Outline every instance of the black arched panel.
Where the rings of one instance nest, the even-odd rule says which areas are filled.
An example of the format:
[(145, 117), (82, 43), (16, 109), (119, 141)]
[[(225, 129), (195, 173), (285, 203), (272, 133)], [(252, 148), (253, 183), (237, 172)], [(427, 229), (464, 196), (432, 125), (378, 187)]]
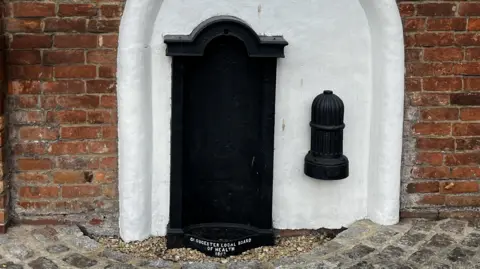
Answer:
[(275, 37), (275, 42), (267, 42), (244, 23), (233, 17), (219, 17), (203, 22), (190, 36), (168, 36), (164, 38), (168, 46), (167, 55), (173, 55), (172, 72), (172, 94), (171, 193), (170, 218), (167, 238), (169, 247), (192, 247), (213, 256), (228, 256), (255, 247), (273, 244), (272, 215), (273, 151), (274, 133), (276, 57), (283, 56), (283, 48), (287, 43), (280, 37)]

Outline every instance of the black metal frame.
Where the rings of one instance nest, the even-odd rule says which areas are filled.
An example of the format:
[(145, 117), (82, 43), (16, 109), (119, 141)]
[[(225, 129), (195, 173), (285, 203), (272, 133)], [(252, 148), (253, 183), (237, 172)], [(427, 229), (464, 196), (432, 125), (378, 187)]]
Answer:
[[(264, 102), (262, 114), (262, 128), (261, 128), (264, 151), (271, 153), (266, 156), (264, 174), (262, 181), (262, 204), (266, 208), (259, 208), (260, 212), (266, 215), (261, 227), (255, 227), (256, 234), (252, 237), (257, 238), (250, 248), (262, 245), (272, 245), (274, 242), (272, 226), (272, 203), (274, 126), (276, 75), (276, 58), (284, 56), (284, 47), (288, 44), (281, 36), (269, 37), (258, 36), (246, 23), (237, 18), (229, 16), (218, 16), (201, 23), (190, 35), (168, 35), (163, 39), (167, 45), (167, 56), (174, 56), (172, 60), (172, 110), (171, 133), (171, 167), (170, 218), (167, 233), (167, 248), (174, 248), (188, 246), (191, 236), (188, 230), (196, 227), (184, 227), (182, 220), (182, 204), (183, 198), (182, 194), (183, 168), (183, 134), (184, 128), (183, 124), (184, 98), (184, 73), (186, 65), (191, 58), (203, 56), (204, 51), (210, 41), (220, 36), (234, 36), (244, 43), (250, 57), (266, 58), (262, 61), (263, 65), (262, 97), (270, 103)], [(230, 224), (221, 224), (241, 229), (243, 225)], [(228, 254), (229, 255), (244, 251), (238, 247), (237, 252)]]

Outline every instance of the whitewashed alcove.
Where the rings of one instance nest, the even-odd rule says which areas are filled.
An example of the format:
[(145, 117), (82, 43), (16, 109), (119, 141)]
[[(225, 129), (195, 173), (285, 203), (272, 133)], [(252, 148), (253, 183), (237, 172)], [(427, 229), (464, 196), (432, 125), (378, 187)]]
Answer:
[[(273, 227), (280, 229), (295, 229), (336, 228), (347, 226), (356, 220), (366, 218), (381, 224), (395, 224), (399, 216), (400, 174), (402, 141), (404, 56), (403, 51), (403, 32), (400, 17), (395, 0), (204, 0), (196, 1), (174, 0), (128, 0), (121, 23), (118, 57), (119, 165), (120, 234), (126, 241), (143, 239), (151, 235), (165, 235), (169, 213), (171, 88), (171, 59), (165, 55), (164, 36), (168, 34), (188, 34), (203, 21), (216, 15), (232, 15), (244, 20), (260, 35), (282, 35), (290, 43), (285, 49), (285, 59), (279, 59), (277, 72), (273, 196)], [(310, 147), (310, 107), (314, 97), (326, 89), (332, 90), (345, 102), (344, 154), (350, 159), (350, 177), (339, 181), (318, 181), (305, 176), (303, 172), (304, 158)]]

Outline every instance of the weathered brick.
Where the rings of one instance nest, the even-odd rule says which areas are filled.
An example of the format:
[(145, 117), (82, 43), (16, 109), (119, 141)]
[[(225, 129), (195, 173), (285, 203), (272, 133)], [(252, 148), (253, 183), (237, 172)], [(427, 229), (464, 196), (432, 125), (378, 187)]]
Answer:
[(451, 16), (455, 15), (457, 8), (455, 3), (421, 3), (416, 5), (417, 15), (422, 16)]
[[(423, 56), (425, 61), (442, 61), (440, 62), (449, 61), (458, 61), (463, 59), (463, 49), (459, 48), (425, 48), (424, 52), (424, 56)], [(468, 55), (468, 52), (467, 54), (468, 56), (472, 56), (473, 55)]]
[(10, 48), (15, 49), (25, 49), (44, 48), (48, 48), (52, 47), (53, 39), (51, 35), (35, 35), (31, 34), (27, 35), (22, 34), (12, 35), (12, 40), (10, 44)]
[(115, 63), (117, 54), (116, 51), (112, 50), (90, 50), (87, 54), (87, 61), (88, 63), (99, 64), (108, 64)]
[(480, 150), (480, 137), (478, 138), (470, 138), (460, 139), (456, 139), (456, 150), (460, 150), (458, 151), (465, 150)]
[(84, 142), (56, 142), (56, 143), (49, 144), (51, 145), (47, 149), (50, 154), (55, 155), (69, 155), (84, 154), (88, 152), (87, 149), (87, 144)]
[(62, 197), (65, 198), (71, 198), (90, 197), (97, 197), (101, 195), (102, 191), (99, 185), (83, 185), (79, 186), (62, 186)]
[(463, 3), (459, 3), (459, 7), (458, 11), (459, 15), (464, 16), (480, 16), (480, 3), (465, 2)]
[(51, 79), (53, 76), (53, 68), (51, 67), (42, 66), (38, 65), (31, 65), (27, 66), (10, 66), (9, 69), (9, 74), (11, 79), (30, 79), (34, 80), (39, 79), (41, 80), (46, 79)]
[(40, 81), (34, 81), (30, 80), (24, 81), (14, 80), (16, 81), (10, 81), (8, 89), (8, 93), (13, 95), (24, 94), (37, 94), (41, 93), (41, 85)]
[(432, 31), (465, 31), (466, 29), (467, 22), (466, 18), (460, 18), (456, 17), (448, 18), (434, 18), (430, 17), (427, 21), (427, 30)]
[(464, 105), (469, 106), (480, 105), (480, 93), (456, 93), (451, 95), (451, 104), (456, 105)]
[(417, 164), (434, 165), (439, 166), (443, 164), (443, 155), (442, 153), (432, 152), (418, 152), (416, 158), (415, 163)]
[(65, 111), (48, 111), (47, 113), (47, 117), (46, 117), (48, 122), (59, 123), (71, 123), (76, 124), (81, 123), (85, 123), (87, 119), (87, 114), (85, 111), (79, 110), (73, 110), (71, 111), (67, 110)]
[(93, 16), (97, 15), (97, 9), (95, 5), (91, 4), (60, 4), (59, 7), (58, 11), (58, 15), (66, 17), (71, 16)]
[(460, 119), (463, 121), (480, 121), (480, 108), (478, 107), (474, 107), (476, 108), (462, 108), (460, 111)]
[(17, 51), (10, 51), (8, 52), (7, 63), (11, 64), (24, 65), (40, 64), (41, 62), (41, 56), (40, 51), (36, 50), (21, 51), (15, 50)]
[(453, 108), (444, 107), (440, 108), (433, 108), (423, 109), (421, 114), (421, 118), (426, 121), (445, 121), (458, 120), (459, 116), (459, 112), (458, 108)]
[(418, 138), (417, 141), (416, 146), (418, 149), (429, 150), (436, 150), (449, 151), (454, 149), (454, 139), (450, 138)]
[(99, 102), (100, 102), (99, 96), (95, 95), (78, 95), (72, 96), (67, 95), (63, 96), (58, 96), (57, 98), (57, 102), (58, 106), (65, 108), (96, 108), (99, 106)]
[(45, 17), (54, 16), (55, 14), (55, 4), (53, 3), (35, 3), (24, 2), (20, 3), (13, 3), (13, 15), (16, 17)]
[(59, 192), (59, 188), (58, 187), (50, 186), (24, 186), (26, 187), (21, 187), (19, 191), (19, 195), (24, 198), (31, 199), (39, 199), (50, 198), (54, 198), (58, 197)]
[(86, 30), (86, 19), (81, 18), (63, 19), (55, 18), (45, 19), (45, 32), (85, 32)]
[(432, 193), (439, 192), (439, 182), (424, 182), (420, 183), (411, 183), (407, 185), (407, 192), (410, 193)]
[(49, 159), (18, 159), (17, 162), (17, 168), (20, 170), (48, 170), (52, 168), (52, 161)]
[(453, 135), (458, 136), (480, 136), (480, 123), (457, 123), (453, 125)]
[(24, 19), (6, 18), (5, 21), (5, 30), (9, 32), (15, 33), (16, 32), (22, 32), (33, 33), (37, 32), (37, 33), (42, 31), (41, 20), (39, 19)]
[(413, 168), (412, 173), (413, 178), (430, 179), (441, 179), (448, 178), (450, 175), (450, 169), (451, 168), (442, 166), (440, 167), (437, 166), (433, 167), (422, 167), (418, 166)]
[(462, 207), (471, 206), (480, 206), (480, 196), (447, 196), (445, 202), (446, 206), (458, 206)]
[(479, 191), (479, 187), (477, 182), (469, 182), (455, 181), (453, 182), (442, 182), (440, 185), (440, 192), (443, 193), (468, 193), (477, 192)]
[(58, 136), (58, 130), (52, 128), (38, 127), (32, 127), (24, 126), (26, 127), (21, 127), (19, 130), (19, 135), (20, 139), (27, 140), (55, 140)]
[(445, 163), (450, 166), (467, 165), (479, 165), (480, 167), (480, 152), (478, 153), (460, 153), (450, 154), (446, 155)]
[(43, 91), (46, 94), (75, 94), (84, 93), (85, 91), (85, 82), (80, 80), (70, 80), (66, 81), (50, 81), (42, 83)]
[(420, 204), (438, 205), (442, 205), (445, 204), (445, 196), (443, 195), (425, 195), (417, 202)]
[(120, 23), (120, 20), (90, 20), (88, 23), (87, 31), (89, 32), (96, 33), (105, 33), (118, 32), (119, 27)]
[(43, 54), (43, 58), (44, 64), (64, 64), (83, 63), (85, 62), (85, 58), (84, 51), (82, 50), (54, 50), (52, 51), (44, 51)]
[(68, 139), (90, 139), (99, 138), (101, 135), (101, 128), (97, 127), (62, 127), (60, 131), (60, 134), (61, 138)]
[(79, 66), (56, 66), (55, 69), (55, 77), (58, 78), (95, 78), (96, 76), (97, 70), (96, 66), (90, 65), (83, 65)]
[(427, 78), (423, 78), (423, 90), (426, 91), (457, 91), (462, 89), (462, 78), (458, 77), (425, 77)]
[(53, 173), (53, 182), (59, 184), (78, 184), (85, 183), (85, 173), (78, 171), (65, 170), (63, 171), (58, 171)]
[(78, 34), (76, 35), (56, 35), (55, 38), (54, 42), (54, 46), (58, 48), (95, 48), (97, 45), (97, 36), (95, 35), (88, 35)]
[(122, 12), (123, 10), (122, 6), (116, 5), (102, 5), (101, 8), (101, 14), (103, 17), (110, 18), (119, 18), (122, 16)]
[(473, 179), (479, 177), (480, 177), (480, 168), (478, 167), (453, 167), (451, 173), (451, 178), (456, 179)]

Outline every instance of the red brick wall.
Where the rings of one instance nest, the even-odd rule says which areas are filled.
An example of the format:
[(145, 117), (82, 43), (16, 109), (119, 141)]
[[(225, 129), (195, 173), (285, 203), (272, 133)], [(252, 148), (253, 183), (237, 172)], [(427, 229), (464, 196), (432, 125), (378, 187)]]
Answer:
[[(8, 205), (9, 193), (7, 181), (5, 180), (8, 169), (7, 170), (4, 155), (5, 149), (6, 135), (5, 126), (6, 120), (4, 116), (4, 108), (6, 88), (6, 76), (5, 53), (5, 46), (3, 25), (0, 24), (0, 234), (5, 232), (8, 220)], [(0, 18), (4, 18), (4, 8), (3, 3), (0, 3)]]
[[(32, 222), (84, 218), (97, 222), (102, 216), (117, 212), (117, 151), (115, 79), (116, 52), (118, 28), (125, 0), (92, 0), (88, 1), (50, 0), (25, 1), (5, 0), (4, 32), (6, 36), (8, 80), (7, 117), (0, 122), (8, 122), (8, 145), (6, 153), (8, 172), (4, 172), (10, 185), (12, 215), (15, 219)], [(480, 1), (398, 1), (405, 29), (406, 65), (406, 107), (404, 153), (402, 184), (402, 216), (447, 217), (479, 217), (480, 197), (479, 186), (480, 172)], [(6, 199), (0, 197), (0, 226), (5, 222), (6, 214), (2, 214)], [(0, 73), (0, 81), (6, 81)]]
[(480, 1), (397, 1), (402, 15), (405, 32), (406, 72), (406, 108), (402, 202), (402, 216), (447, 217), (479, 217), (480, 197), (479, 189), (480, 169)]
[(117, 36), (124, 0), (69, 1), (65, 0), (31, 1), (19, 1), (11, 0), (6, 2), (5, 32), (7, 37), (8, 89), (9, 148), (8, 159), (12, 166), (11, 185), (11, 203), (13, 217), (17, 220), (40, 222), (54, 220), (65, 220), (64, 215), (71, 219), (81, 216), (97, 219), (103, 215), (117, 212), (117, 137), (116, 86), (115, 81)]

